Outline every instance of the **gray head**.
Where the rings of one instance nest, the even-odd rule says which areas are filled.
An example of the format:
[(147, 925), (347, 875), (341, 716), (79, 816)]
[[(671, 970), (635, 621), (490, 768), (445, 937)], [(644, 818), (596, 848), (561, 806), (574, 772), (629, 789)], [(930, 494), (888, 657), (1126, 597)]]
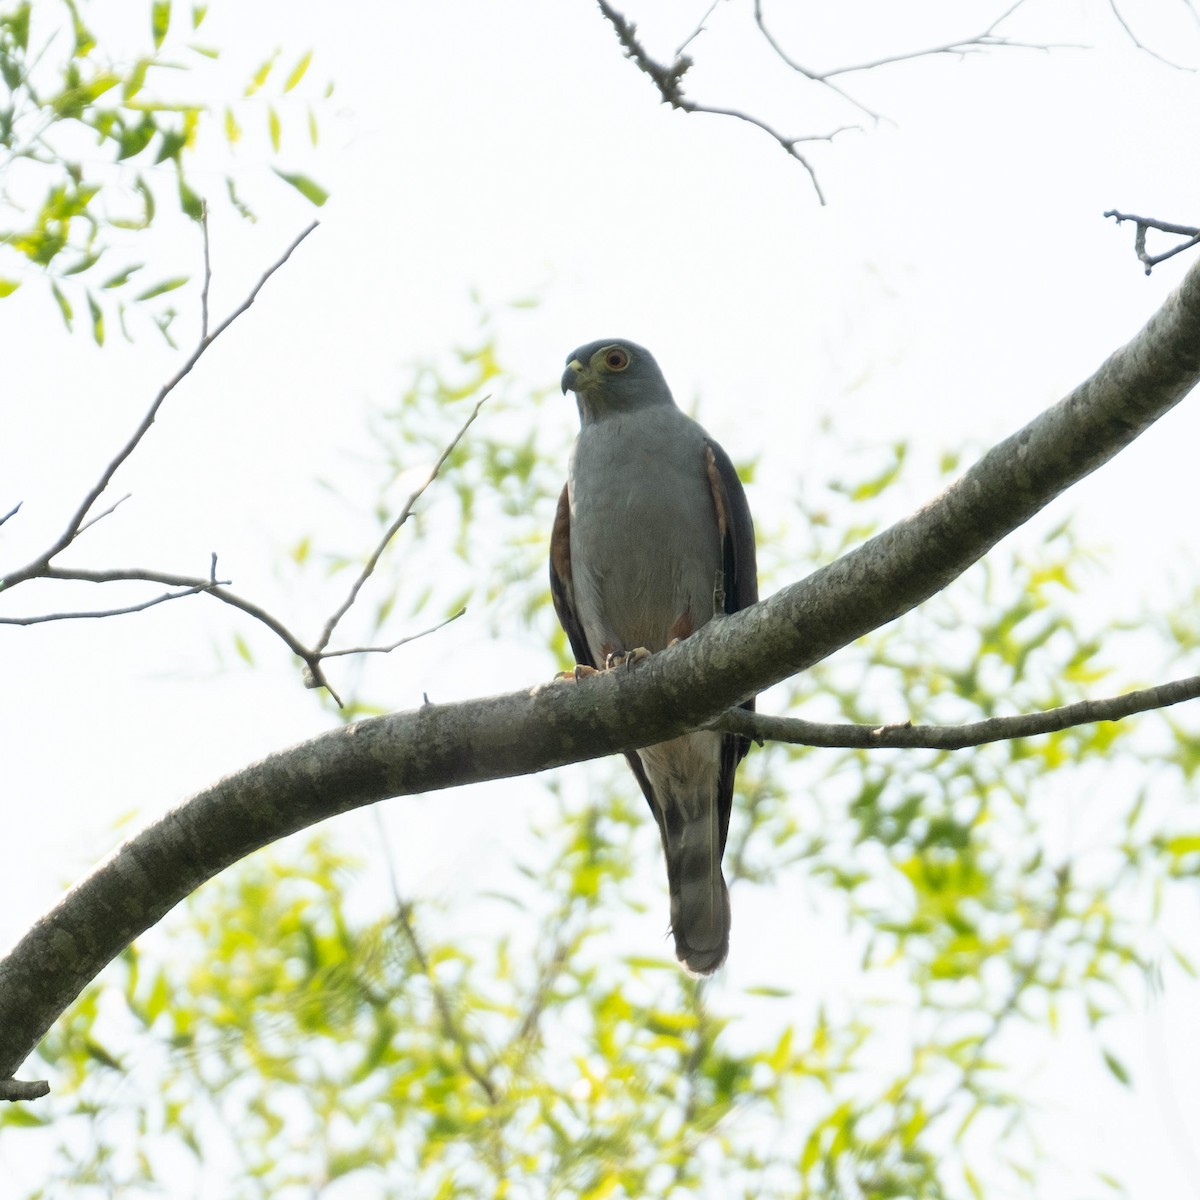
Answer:
[(582, 424), (611, 414), (631, 411), (657, 405), (675, 405), (669, 389), (653, 356), (641, 346), (621, 339), (602, 339), (576, 349), (569, 357), (562, 379), (562, 391), (575, 391)]

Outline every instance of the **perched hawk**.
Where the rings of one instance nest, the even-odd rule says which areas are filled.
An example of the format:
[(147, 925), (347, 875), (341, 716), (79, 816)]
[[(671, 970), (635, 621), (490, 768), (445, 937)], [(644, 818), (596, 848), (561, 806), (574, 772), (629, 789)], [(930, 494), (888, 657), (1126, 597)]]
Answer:
[[(562, 378), (563, 391), (576, 393), (581, 426), (557, 510), (551, 542), (550, 575), (554, 606), (579, 664), (602, 670), (662, 649), (708, 623), (717, 605), (730, 614), (758, 600), (753, 524), (741, 485), (727, 455), (697, 424), (678, 409), (657, 364), (648, 351), (630, 342), (607, 339), (574, 350)], [(704, 730), (642, 749), (626, 756), (658, 824), (666, 859), (676, 957), (693, 973), (709, 974), (724, 962), (729, 945), (730, 905), (721, 865), (730, 820), (735, 772), (750, 743), (743, 737)]]

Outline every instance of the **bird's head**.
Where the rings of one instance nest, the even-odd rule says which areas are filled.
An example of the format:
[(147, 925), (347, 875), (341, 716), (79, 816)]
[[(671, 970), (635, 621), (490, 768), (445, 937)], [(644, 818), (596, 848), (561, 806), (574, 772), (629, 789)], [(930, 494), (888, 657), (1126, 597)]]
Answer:
[(659, 367), (651, 354), (641, 346), (620, 339), (603, 339), (581, 347), (571, 353), (561, 380), (564, 394), (570, 390), (576, 394), (582, 422), (600, 418), (611, 413), (627, 412), (655, 405), (672, 405), (674, 401)]

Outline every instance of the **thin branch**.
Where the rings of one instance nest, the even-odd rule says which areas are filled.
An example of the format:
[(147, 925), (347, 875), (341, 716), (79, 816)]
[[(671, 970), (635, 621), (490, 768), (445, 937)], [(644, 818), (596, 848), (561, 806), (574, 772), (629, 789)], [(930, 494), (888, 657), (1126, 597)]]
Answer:
[(878, 726), (827, 724), (747, 712), (740, 708), (728, 711), (709, 724), (708, 728), (743, 734), (752, 738), (812, 746), (871, 749), (922, 748), (952, 750), (1057, 732), (1072, 727), (1104, 721), (1117, 721), (1134, 714), (1164, 708), (1200, 697), (1200, 676), (1194, 676), (1104, 699), (1087, 700), (1041, 712), (994, 718), (958, 726), (916, 726), (908, 724)]
[(200, 222), (202, 234), (204, 275), (201, 293), (201, 334), (202, 340), (208, 337), (209, 321), (209, 297), (212, 275), (210, 253), (210, 244), (207, 202), (201, 199), (201, 218)]
[(347, 648), (334, 651), (321, 651), (319, 656), (323, 659), (362, 654), (387, 654), (404, 645), (429, 635), (441, 629), (464, 615), (467, 610), (465, 606), (442, 621), (418, 633), (406, 636), (389, 645), (383, 646), (370, 646)]
[(760, 119), (742, 111), (705, 105), (685, 97), (681, 81), (693, 62), (685, 54), (678, 54), (670, 65), (660, 63), (650, 56), (636, 37), (636, 26), (604, 0), (597, 0), (600, 10), (613, 27), (627, 55), (643, 73), (649, 76), (657, 88), (663, 102), (681, 111), (733, 117), (758, 127), (768, 134), (794, 159), (806, 170), (821, 205), (826, 202), (813, 167), (795, 147), (806, 141), (829, 140), (843, 130), (836, 130), (828, 135), (788, 138)]
[(0, 516), (0, 526), (1, 526), (18, 513), (22, 506), (22, 502), (18, 502), (14, 507), (2, 516)]
[[(1103, 217), (1115, 219), (1118, 224), (1128, 220), (1136, 223), (1135, 252), (1139, 260), (1144, 264), (1146, 275), (1150, 275), (1154, 266), (1200, 243), (1200, 228), (1167, 222), (1152, 218), (1146, 218), (1112, 209), (1105, 212)], [(1169, 250), (1158, 255), (1149, 255), (1146, 248), (1147, 233), (1150, 229), (1180, 236), (1186, 239)]]
[(681, 57), (686, 49), (705, 29), (706, 23), (721, 2), (721, 0), (712, 0), (711, 4), (693, 30), (675, 50), (675, 59)]
[(837, 76), (870, 70), (906, 61), (949, 54), (964, 57), (968, 54), (996, 48), (1044, 50), (1055, 48), (1083, 48), (1075, 45), (1030, 43), (1016, 41), (995, 33), (996, 28), (1021, 6), (1024, 0), (1018, 0), (998, 16), (980, 33), (972, 37), (918, 50), (905, 52), (862, 63), (819, 71), (806, 67), (787, 52), (767, 26), (762, 9), (762, 0), (754, 0), (754, 21), (760, 33), (773, 51), (789, 68), (810, 81), (821, 84), (877, 122), (883, 118), (833, 81)]
[(27, 626), (63, 620), (73, 620), (111, 617), (141, 612), (162, 603), (212, 590), (213, 586), (206, 583), (201, 583), (179, 591), (166, 593), (140, 603), (124, 607), (102, 610), (90, 610), (63, 612), (22, 617), (0, 617), (0, 625), (10, 625)]
[(101, 520), (110, 515), (122, 504), (131, 497), (132, 493), (126, 493), (117, 500), (106, 509), (84, 521), (77, 530), (76, 537)]
[(178, 371), (159, 391), (150, 407), (129, 439), (108, 464), (95, 484), (85, 496), (62, 533), (49, 549), (23, 568), (0, 578), (0, 590), (11, 588), (29, 579), (44, 576), (51, 561), (77, 537), (95, 503), (108, 486), (116, 472), (136, 449), (150, 428), (167, 397), (192, 370), (217, 338), (251, 307), (265, 284), (288, 260), (301, 243), (317, 228), (318, 222), (314, 221), (296, 237), (281, 256), (265, 271), (243, 301), (210, 333), (205, 333)]
[[(209, 579), (138, 568), (96, 570), (49, 567), (42, 578), (97, 583), (136, 581), (156, 583), (166, 586), (203, 591), (236, 608), (264, 624), (283, 641), (291, 651), (311, 666), (319, 662), (320, 656), (307, 647), (281, 622), (256, 604), (228, 590), (225, 582), (220, 582), (210, 575)], [(217, 556), (213, 555), (213, 573)]]
[(1120, 10), (1116, 0), (1109, 0), (1109, 6), (1115, 18), (1129, 39), (1135, 47), (1170, 68), (1182, 71), (1194, 72), (1195, 68), (1170, 60), (1142, 42), (1138, 37)]
[(360, 591), (370, 577), (391, 540), (409, 518), (416, 502), (437, 477), (442, 467), (476, 418), (483, 405), (491, 397), (487, 394), (477, 402), (472, 411), (448, 445), (444, 449), (425, 479), (409, 497), (400, 513), (390, 525), (360, 572), (344, 601), (328, 620), (316, 645), (317, 653), (323, 652), (339, 622), (355, 602)]

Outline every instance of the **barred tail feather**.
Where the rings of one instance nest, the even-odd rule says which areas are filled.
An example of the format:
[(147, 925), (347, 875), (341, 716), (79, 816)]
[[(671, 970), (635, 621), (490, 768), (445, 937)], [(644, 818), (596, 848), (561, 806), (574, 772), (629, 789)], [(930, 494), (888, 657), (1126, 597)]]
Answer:
[(665, 846), (670, 894), (672, 930), (678, 959), (692, 972), (699, 975), (709, 975), (723, 963), (728, 953), (731, 918), (728, 890), (721, 871), (721, 851), (716, 806), (710, 803), (706, 813), (668, 829)]

